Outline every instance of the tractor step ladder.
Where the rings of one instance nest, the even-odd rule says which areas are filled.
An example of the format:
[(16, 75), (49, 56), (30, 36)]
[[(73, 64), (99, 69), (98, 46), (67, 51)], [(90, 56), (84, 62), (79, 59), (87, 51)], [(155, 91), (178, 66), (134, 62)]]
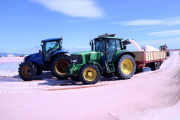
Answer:
[(114, 64), (108, 64), (109, 72), (114, 72), (115, 70)]

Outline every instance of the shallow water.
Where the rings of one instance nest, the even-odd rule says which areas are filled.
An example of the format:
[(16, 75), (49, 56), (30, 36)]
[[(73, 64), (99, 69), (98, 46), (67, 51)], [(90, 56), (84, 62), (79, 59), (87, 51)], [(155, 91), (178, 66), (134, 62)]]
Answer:
[(0, 82), (21, 82), (24, 81), (20, 78), (0, 78)]
[(3, 64), (0, 64), (0, 71), (3, 70), (9, 70), (14, 71), (18, 71), (19, 63), (7, 63)]

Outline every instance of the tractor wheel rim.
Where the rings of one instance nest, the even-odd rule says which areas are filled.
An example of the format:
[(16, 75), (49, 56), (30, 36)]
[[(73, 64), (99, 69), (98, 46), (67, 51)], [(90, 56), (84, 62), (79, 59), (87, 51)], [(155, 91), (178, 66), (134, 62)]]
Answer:
[(61, 60), (57, 62), (55, 66), (55, 68), (56, 72), (62, 75), (66, 74), (65, 70), (63, 69), (67, 68), (68, 64), (69, 63), (65, 60)]
[(26, 66), (25, 65), (22, 69), (22, 72), (23, 76), (28, 77), (31, 75), (31, 71), (30, 67)]
[(123, 73), (126, 74), (130, 74), (131, 73), (133, 69), (133, 65), (131, 60), (130, 59), (126, 59), (122, 61), (121, 68)]
[(86, 68), (83, 73), (84, 78), (88, 81), (92, 81), (96, 79), (97, 75), (97, 73), (95, 69), (93, 68)]

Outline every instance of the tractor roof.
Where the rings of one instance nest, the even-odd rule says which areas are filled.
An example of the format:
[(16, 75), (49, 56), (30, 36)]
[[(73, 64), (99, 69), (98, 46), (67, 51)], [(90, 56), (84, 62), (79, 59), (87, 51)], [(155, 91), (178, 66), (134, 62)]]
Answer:
[(43, 40), (40, 42), (44, 42), (53, 41), (62, 40), (64, 38), (60, 37), (62, 38), (52, 38)]
[(107, 33), (104, 35), (100, 35), (96, 38), (94, 39), (97, 40), (100, 38), (107, 38), (105, 37), (112, 39), (123, 39), (119, 37), (114, 37), (117, 35), (115, 34), (107, 34)]

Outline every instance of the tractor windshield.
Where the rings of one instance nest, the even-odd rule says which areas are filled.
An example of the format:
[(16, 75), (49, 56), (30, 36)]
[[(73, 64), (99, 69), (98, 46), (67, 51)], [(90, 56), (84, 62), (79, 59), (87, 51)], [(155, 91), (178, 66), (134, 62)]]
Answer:
[(95, 49), (97, 52), (97, 50), (101, 51), (105, 51), (105, 40), (98, 40), (100, 41), (95, 41)]
[(49, 61), (52, 54), (57, 51), (62, 49), (62, 42), (60, 41), (48, 41), (50, 42), (45, 42), (44, 45), (43, 50), (44, 48), (43, 53), (44, 51), (44, 56), (46, 61)]

